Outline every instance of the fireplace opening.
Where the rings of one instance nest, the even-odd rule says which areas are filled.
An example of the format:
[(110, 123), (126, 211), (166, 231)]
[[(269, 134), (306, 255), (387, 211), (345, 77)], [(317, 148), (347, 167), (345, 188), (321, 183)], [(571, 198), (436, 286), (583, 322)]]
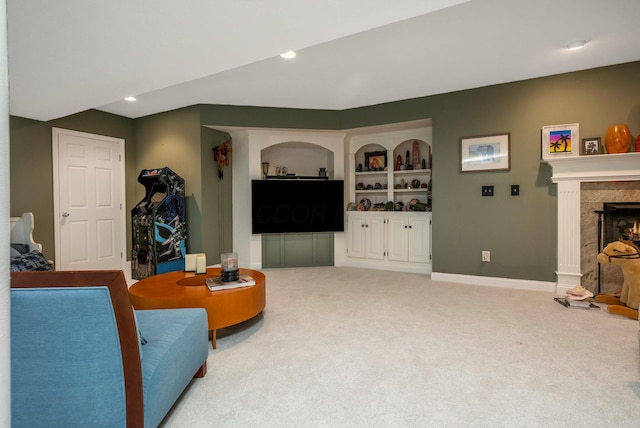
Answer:
[(623, 240), (632, 241), (635, 245), (640, 245), (640, 202), (620, 202), (616, 203), (603, 203), (603, 244), (600, 250), (609, 243), (618, 240)]
[[(608, 202), (602, 204), (602, 210), (593, 211), (598, 215), (598, 240), (597, 245), (598, 253), (602, 251), (609, 243), (620, 240), (632, 241), (636, 246), (640, 246), (640, 202)], [(623, 283), (622, 273), (619, 268), (608, 265), (602, 266), (596, 260), (597, 270), (597, 287), (596, 294), (599, 294), (603, 288), (611, 291), (619, 289)]]

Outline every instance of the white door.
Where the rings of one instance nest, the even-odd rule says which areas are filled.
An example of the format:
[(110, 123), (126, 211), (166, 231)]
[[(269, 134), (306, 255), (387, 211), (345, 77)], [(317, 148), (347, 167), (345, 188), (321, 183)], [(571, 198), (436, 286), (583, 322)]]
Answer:
[(55, 236), (55, 270), (87, 270), (124, 269), (125, 241), (124, 140), (56, 128), (52, 130)]

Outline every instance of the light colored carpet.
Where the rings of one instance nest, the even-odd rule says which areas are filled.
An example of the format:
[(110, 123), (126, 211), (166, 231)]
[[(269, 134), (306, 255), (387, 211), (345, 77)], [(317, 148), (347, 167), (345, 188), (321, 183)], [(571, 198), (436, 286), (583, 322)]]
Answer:
[(638, 322), (600, 310), (568, 309), (553, 301), (551, 293), (435, 282), (422, 275), (341, 267), (265, 269), (267, 281), (267, 305), (261, 317), (220, 332), (217, 350), (210, 350), (207, 376), (193, 381), (161, 426), (165, 427), (501, 427), (567, 427), (640, 426), (640, 390)]

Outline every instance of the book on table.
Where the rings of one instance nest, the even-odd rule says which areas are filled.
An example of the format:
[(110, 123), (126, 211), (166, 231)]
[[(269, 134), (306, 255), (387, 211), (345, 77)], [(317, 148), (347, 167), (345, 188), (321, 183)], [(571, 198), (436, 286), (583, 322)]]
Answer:
[(255, 286), (255, 280), (250, 276), (241, 274), (238, 280), (226, 282), (222, 281), (220, 277), (212, 277), (206, 278), (205, 282), (210, 291), (213, 291), (229, 289), (246, 287)]

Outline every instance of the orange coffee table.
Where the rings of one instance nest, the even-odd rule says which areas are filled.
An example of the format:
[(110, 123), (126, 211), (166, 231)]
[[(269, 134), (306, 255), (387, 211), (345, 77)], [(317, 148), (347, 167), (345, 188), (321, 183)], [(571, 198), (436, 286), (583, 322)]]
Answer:
[(205, 283), (205, 278), (220, 276), (220, 268), (208, 268), (205, 275), (182, 271), (170, 272), (143, 279), (132, 285), (129, 289), (130, 299), (134, 309), (205, 308), (208, 318), (208, 327), (212, 334), (212, 347), (216, 349), (216, 330), (222, 328), (234, 325), (252, 318), (262, 312), (265, 306), (265, 275), (258, 271), (246, 269), (240, 269), (240, 274), (251, 276), (257, 283), (253, 286), (210, 292)]

